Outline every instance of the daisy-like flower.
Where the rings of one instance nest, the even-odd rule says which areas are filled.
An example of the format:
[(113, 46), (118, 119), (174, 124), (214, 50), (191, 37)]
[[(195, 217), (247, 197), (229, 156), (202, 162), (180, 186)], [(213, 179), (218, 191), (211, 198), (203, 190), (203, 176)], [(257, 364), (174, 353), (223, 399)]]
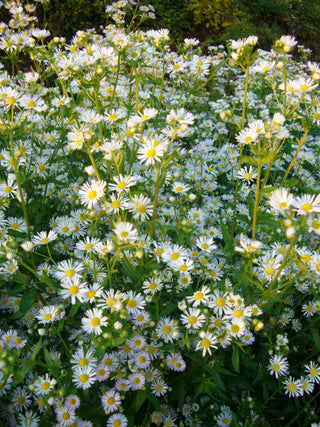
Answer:
[(84, 265), (80, 263), (76, 262), (74, 262), (71, 260), (65, 260), (58, 263), (54, 275), (56, 278), (62, 281), (73, 281), (81, 278), (81, 274), (80, 274), (83, 270), (84, 269)]
[(82, 366), (84, 367), (77, 366), (77, 367), (73, 369), (73, 373), (72, 382), (75, 383), (76, 387), (83, 389), (87, 389), (91, 387), (96, 381), (96, 374), (94, 369), (90, 366)]
[(294, 201), (294, 196), (287, 191), (289, 190), (281, 188), (283, 189), (281, 189), (275, 190), (275, 191), (271, 193), (271, 195), (269, 199), (269, 204), (275, 211), (279, 212), (283, 212), (289, 209), (293, 203)]
[(237, 173), (237, 178), (238, 178), (249, 183), (253, 182), (257, 177), (257, 173), (256, 169), (252, 168), (254, 167), (250, 165), (249, 168), (246, 166), (240, 169)]
[(18, 187), (16, 183), (15, 182), (15, 177), (13, 174), (9, 174), (8, 179), (7, 177), (7, 182), (0, 182), (0, 197), (8, 197), (6, 198), (13, 197), (17, 197), (18, 195)]
[(82, 347), (80, 347), (75, 352), (70, 360), (70, 363), (75, 366), (73, 366), (73, 369), (78, 366), (79, 367), (91, 366), (92, 368), (96, 368), (96, 365), (97, 359), (94, 355), (94, 351), (90, 349), (86, 350)]
[(120, 413), (116, 413), (118, 414), (114, 414), (110, 417), (108, 419), (106, 427), (127, 427), (128, 425), (128, 421), (126, 417), (122, 414)]
[(156, 327), (155, 331), (157, 336), (165, 342), (168, 343), (168, 342), (172, 342), (179, 337), (179, 331), (174, 320), (167, 317), (163, 317), (165, 318), (161, 318)]
[(71, 395), (67, 396), (64, 403), (66, 407), (68, 407), (75, 410), (76, 409), (80, 406), (80, 398), (76, 395)]
[(207, 305), (208, 302), (210, 298), (211, 289), (206, 286), (203, 286), (200, 290), (196, 291), (192, 296), (187, 296), (187, 299), (188, 303), (192, 303), (194, 307), (196, 307), (201, 304), (206, 305)]
[(196, 246), (200, 249), (204, 251), (209, 253), (216, 249), (218, 247), (214, 244), (214, 240), (211, 237), (201, 236), (196, 240)]
[(76, 420), (76, 415), (74, 409), (73, 409), (69, 407), (64, 405), (56, 408), (56, 413), (57, 421), (59, 422), (59, 426), (64, 427), (68, 427), (72, 425)]
[(176, 182), (172, 187), (172, 191), (177, 194), (183, 194), (187, 192), (190, 188), (190, 186), (181, 182)]
[(128, 192), (131, 186), (132, 186), (136, 185), (138, 177), (129, 175), (125, 176), (121, 174), (118, 175), (113, 177), (114, 184), (109, 182), (108, 187), (109, 191), (116, 191), (117, 193)]
[(304, 391), (301, 385), (300, 379), (295, 380), (292, 376), (288, 376), (290, 377), (283, 382), (285, 393), (289, 395), (289, 397), (298, 397), (303, 395)]
[(114, 390), (110, 390), (102, 395), (101, 400), (103, 408), (106, 414), (112, 413), (117, 411), (119, 408), (121, 404), (121, 400), (120, 393)]
[(137, 240), (138, 236), (138, 231), (134, 228), (132, 224), (128, 222), (118, 222), (115, 229), (113, 229), (113, 231), (118, 238), (121, 243), (131, 243)]
[(146, 368), (150, 365), (151, 361), (149, 354), (145, 351), (140, 351), (135, 354), (134, 359), (136, 366), (141, 369), (145, 369)]
[(194, 122), (194, 115), (183, 108), (179, 108), (181, 109), (174, 110), (170, 110), (170, 111), (166, 118), (166, 122), (169, 123), (178, 123), (181, 125), (192, 125)]
[(284, 53), (289, 53), (293, 48), (293, 47), (297, 45), (297, 41), (295, 40), (294, 36), (288, 35), (284, 35), (280, 37), (280, 38), (276, 43), (275, 45), (283, 50)]
[(71, 304), (75, 304), (77, 300), (81, 302), (83, 301), (88, 291), (87, 283), (86, 282), (80, 283), (80, 280), (81, 279), (77, 278), (71, 281), (62, 281), (61, 284), (62, 289), (59, 292), (63, 299), (66, 299), (71, 298)]
[(152, 393), (156, 395), (157, 397), (162, 396), (166, 393), (168, 389), (168, 385), (161, 379), (154, 380), (151, 384), (150, 388)]
[(104, 381), (109, 378), (110, 374), (110, 371), (108, 367), (102, 362), (96, 368), (96, 375), (97, 381), (101, 382)]
[(79, 198), (81, 203), (85, 205), (88, 209), (91, 209), (104, 195), (104, 191), (106, 186), (106, 182), (101, 180), (97, 180), (99, 181), (92, 181), (91, 183), (87, 182), (83, 185), (79, 191)]
[(148, 140), (144, 141), (143, 146), (138, 149), (138, 158), (142, 163), (146, 163), (147, 166), (156, 164), (155, 163), (155, 162), (159, 162), (163, 156), (167, 148), (167, 144), (163, 143), (158, 143), (160, 142), (156, 140), (146, 139)]
[(230, 322), (230, 323), (227, 324), (227, 329), (232, 337), (242, 337), (246, 329), (245, 323), (243, 319), (239, 318), (232, 318)]
[(261, 249), (263, 245), (261, 241), (252, 240), (249, 238), (243, 235), (241, 235), (239, 240), (240, 246), (235, 247), (235, 251), (247, 254), (255, 253)]
[(304, 366), (304, 368), (307, 374), (308, 379), (313, 383), (315, 383), (319, 384), (320, 382), (320, 365), (313, 361), (308, 364)]
[(38, 395), (48, 395), (53, 389), (56, 383), (56, 380), (50, 378), (49, 374), (45, 374), (45, 377), (38, 377), (34, 383), (34, 392)]
[(309, 266), (311, 270), (312, 271), (316, 273), (318, 275), (320, 275), (320, 254), (319, 254), (315, 252), (312, 256), (310, 262)]
[(282, 355), (275, 355), (270, 358), (269, 362), (268, 369), (269, 370), (271, 375), (274, 375), (277, 380), (279, 376), (284, 375), (288, 372), (289, 366), (288, 362), (286, 357)]
[(96, 246), (102, 243), (101, 242), (100, 240), (95, 238), (91, 238), (87, 236), (85, 239), (86, 240), (81, 240), (76, 243), (76, 249), (83, 251), (87, 253), (95, 252), (96, 250)]
[(259, 133), (253, 128), (246, 128), (242, 130), (236, 138), (236, 140), (240, 143), (245, 145), (253, 143), (255, 143), (259, 135)]
[(142, 288), (145, 294), (148, 294), (153, 295), (158, 292), (163, 288), (163, 282), (160, 277), (151, 277), (151, 278), (144, 281), (142, 285)]
[(82, 327), (86, 333), (92, 333), (95, 335), (99, 335), (103, 332), (101, 328), (107, 326), (108, 324), (108, 318), (104, 316), (103, 317), (103, 313), (102, 309), (94, 308), (85, 312), (85, 316), (82, 320)]
[(201, 313), (200, 309), (193, 308), (189, 308), (186, 312), (181, 315), (181, 322), (185, 325), (187, 329), (198, 329), (202, 327), (206, 319), (205, 315)]
[[(272, 282), (272, 281), (276, 275), (281, 265), (278, 261), (277, 259), (271, 258), (269, 257), (271, 256), (266, 255), (260, 259), (259, 266), (259, 273), (261, 274), (262, 278), (268, 281), (268, 282)], [(281, 274), (284, 274), (283, 270)]]
[(139, 390), (143, 388), (145, 383), (145, 376), (141, 373), (135, 372), (130, 375), (128, 379), (130, 383), (130, 388), (131, 386), (132, 390)]
[(110, 200), (104, 202), (103, 207), (106, 211), (107, 213), (111, 213), (118, 214), (120, 210), (122, 210), (126, 209), (129, 205), (129, 200), (123, 197), (122, 193), (116, 194), (118, 193), (112, 193), (110, 196)]
[(217, 345), (217, 337), (213, 334), (212, 333), (207, 331), (207, 332), (202, 331), (199, 333), (199, 337), (197, 341), (196, 350), (198, 350), (202, 351), (202, 356), (205, 357), (207, 353), (211, 356), (211, 349), (215, 349), (217, 348), (216, 343)]
[(296, 197), (292, 204), (293, 209), (300, 215), (305, 215), (313, 213), (319, 213), (320, 211), (320, 195), (311, 195), (305, 194), (300, 197)]
[(133, 217), (136, 219), (141, 219), (139, 220), (143, 221), (151, 216), (153, 211), (153, 206), (150, 199), (142, 194), (138, 195), (134, 195), (131, 200), (129, 204), (129, 210), (133, 213)]
[(97, 283), (96, 282), (88, 286), (87, 291), (85, 295), (85, 300), (91, 302), (89, 303), (93, 303), (102, 296), (103, 292), (103, 288)]
[(33, 237), (32, 242), (35, 246), (38, 245), (44, 245), (49, 243), (57, 239), (57, 233), (54, 231), (50, 230), (49, 232), (44, 231), (38, 232), (36, 236)]
[(57, 321), (61, 319), (62, 315), (62, 314), (55, 305), (51, 305), (40, 308), (35, 317), (38, 319), (39, 323), (44, 324), (48, 324), (54, 322), (52, 321)]

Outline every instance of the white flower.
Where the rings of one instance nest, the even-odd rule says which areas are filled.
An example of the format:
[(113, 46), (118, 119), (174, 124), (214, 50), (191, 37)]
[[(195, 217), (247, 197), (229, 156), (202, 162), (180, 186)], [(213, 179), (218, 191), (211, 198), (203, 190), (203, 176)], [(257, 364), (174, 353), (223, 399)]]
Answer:
[(98, 181), (93, 181), (89, 184), (88, 182), (83, 185), (79, 191), (79, 198), (82, 204), (86, 205), (90, 210), (104, 195), (104, 190), (106, 186), (106, 182), (100, 180)]
[(92, 333), (95, 335), (100, 335), (102, 332), (102, 328), (100, 327), (104, 327), (108, 325), (108, 321), (107, 317), (103, 316), (103, 310), (97, 308), (93, 308), (93, 309), (86, 311), (85, 316), (82, 320), (82, 327), (86, 333)]

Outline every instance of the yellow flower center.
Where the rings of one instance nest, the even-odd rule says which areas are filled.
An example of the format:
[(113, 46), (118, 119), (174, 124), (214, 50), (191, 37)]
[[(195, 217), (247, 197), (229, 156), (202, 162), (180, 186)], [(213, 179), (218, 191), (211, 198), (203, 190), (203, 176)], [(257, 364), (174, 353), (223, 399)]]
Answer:
[(48, 390), (50, 386), (50, 383), (46, 381), (41, 385), (41, 388), (44, 390)]
[(68, 269), (65, 273), (66, 276), (69, 277), (73, 277), (75, 274), (75, 270), (73, 269)]
[(97, 192), (94, 190), (90, 190), (88, 193), (88, 198), (91, 200), (95, 199), (97, 195)]
[(165, 334), (169, 334), (171, 332), (171, 328), (169, 326), (165, 326), (163, 329), (163, 331)]
[(190, 324), (194, 324), (198, 321), (197, 320), (196, 316), (189, 316), (188, 320)]
[(83, 383), (87, 382), (89, 378), (90, 377), (86, 374), (81, 374), (79, 378), (79, 380)]
[(78, 293), (79, 289), (76, 285), (72, 285), (71, 287), (70, 285), (69, 291), (71, 295), (76, 295)]
[(96, 327), (100, 325), (100, 319), (97, 317), (93, 317), (91, 320), (91, 325), (94, 327)]
[(44, 318), (45, 321), (48, 321), (52, 319), (52, 314), (49, 313), (45, 315)]
[(88, 364), (88, 360), (85, 358), (83, 358), (79, 360), (79, 365), (83, 367), (83, 366), (87, 366)]
[(306, 203), (302, 205), (301, 208), (303, 211), (307, 212), (311, 210), (312, 210), (312, 205), (308, 203)]

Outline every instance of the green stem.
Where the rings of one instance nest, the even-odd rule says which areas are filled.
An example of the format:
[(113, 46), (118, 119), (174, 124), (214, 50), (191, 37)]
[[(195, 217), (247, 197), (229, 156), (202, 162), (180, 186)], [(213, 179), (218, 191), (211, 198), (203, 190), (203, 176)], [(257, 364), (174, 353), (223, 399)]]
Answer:
[(306, 128), (302, 138), (298, 147), (296, 153), (291, 162), (281, 182), (280, 186), (282, 186), (284, 183), (289, 173), (295, 162), (302, 147), (306, 139), (309, 130), (310, 129)]
[(260, 197), (260, 189), (261, 169), (261, 159), (262, 158), (258, 157), (258, 167), (256, 185), (256, 194), (254, 207), (252, 225), (252, 240), (254, 240), (255, 239), (256, 229), (257, 216), (259, 203)]

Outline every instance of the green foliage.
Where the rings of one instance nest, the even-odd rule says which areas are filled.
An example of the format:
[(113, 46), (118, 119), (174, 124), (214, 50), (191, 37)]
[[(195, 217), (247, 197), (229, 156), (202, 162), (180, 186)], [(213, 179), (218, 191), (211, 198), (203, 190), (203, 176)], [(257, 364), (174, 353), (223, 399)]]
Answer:
[(224, 32), (226, 27), (230, 26), (235, 16), (237, 9), (236, 0), (191, 0), (189, 5), (190, 9), (193, 13), (195, 22), (198, 25), (204, 26), (208, 31), (217, 34)]

